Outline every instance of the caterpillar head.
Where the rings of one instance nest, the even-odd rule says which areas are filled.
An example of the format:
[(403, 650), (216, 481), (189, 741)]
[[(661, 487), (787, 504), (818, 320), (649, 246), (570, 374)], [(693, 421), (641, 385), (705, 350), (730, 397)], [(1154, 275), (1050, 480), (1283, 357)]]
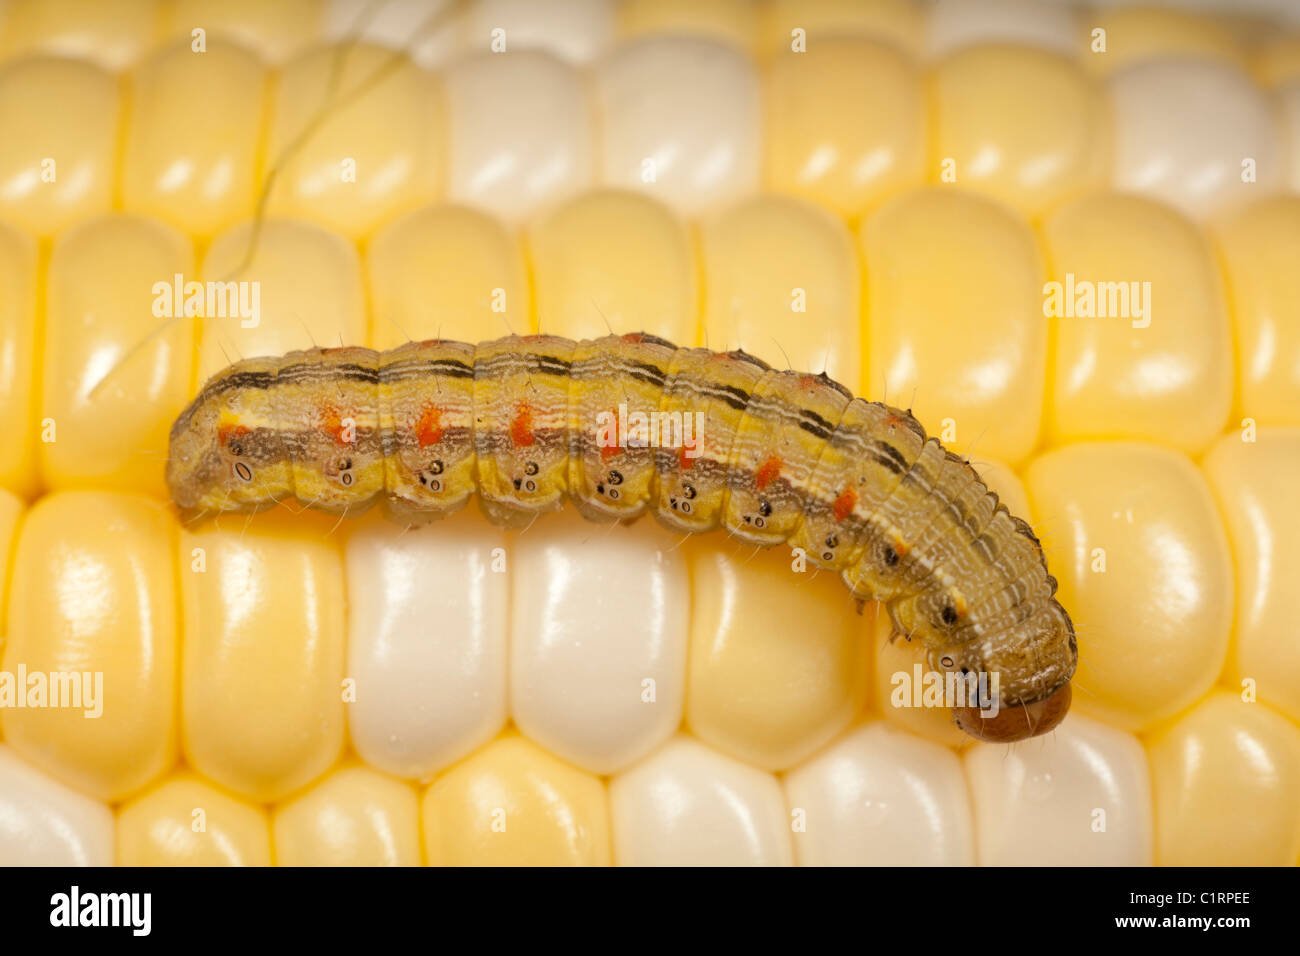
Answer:
[(1056, 600), (1037, 601), (1021, 621), (1008, 628), (982, 635), (973, 627), (970, 638), (964, 642), (935, 647), (928, 654), (932, 669), (970, 676), (997, 675), (997, 706), (987, 707), (972, 706), (953, 708), (954, 721), (967, 733), (979, 739), (1000, 742), (1012, 742), (1047, 733), (1059, 725), (1068, 712), (1071, 698), (1070, 682), (1077, 663), (1077, 645), (1070, 617)]
[(267, 507), (292, 491), (291, 465), (276, 427), (270, 388), (274, 382), (279, 359), (258, 359), (239, 361), (211, 379), (172, 426), (166, 477), (172, 499), (187, 514), (216, 514), (232, 511), (247, 511)]

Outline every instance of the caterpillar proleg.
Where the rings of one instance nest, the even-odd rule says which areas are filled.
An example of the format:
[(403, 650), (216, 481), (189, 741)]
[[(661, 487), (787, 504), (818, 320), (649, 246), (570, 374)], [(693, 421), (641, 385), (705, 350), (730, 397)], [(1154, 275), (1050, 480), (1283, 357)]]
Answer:
[(417, 523), (449, 515), (477, 494), (490, 521), (518, 527), (570, 500), (588, 520), (630, 521), (649, 511), (672, 530), (697, 533), (723, 528), (739, 540), (765, 548), (786, 542), (819, 567), (839, 572), (856, 598), (883, 601), (899, 634), (923, 643), (933, 669), (963, 675), (998, 675), (998, 714), (985, 720), (976, 706), (953, 711), (958, 724), (974, 737), (1019, 740), (1052, 729), (1067, 712), (1078, 649), (1071, 620), (1058, 601), (1041, 546), (1027, 524), (1009, 513), (966, 460), (944, 449), (908, 412), (858, 398), (826, 376), (775, 370), (748, 353), (679, 348), (645, 333), (577, 342), (553, 336), (513, 336), (476, 345), (446, 341), (413, 342), (383, 353), (359, 347), (317, 349), (237, 362), (210, 379), (172, 427), (167, 479), (174, 502), (190, 516), (259, 510), (289, 498), (334, 513), (358, 513), (380, 500), (398, 521)]

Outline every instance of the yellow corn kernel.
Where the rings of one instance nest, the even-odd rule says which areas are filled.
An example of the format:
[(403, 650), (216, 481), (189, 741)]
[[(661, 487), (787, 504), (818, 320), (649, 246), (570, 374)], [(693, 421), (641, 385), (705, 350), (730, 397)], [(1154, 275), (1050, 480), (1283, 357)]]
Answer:
[(272, 826), (276, 863), (280, 866), (417, 866), (421, 861), (418, 794), (411, 785), (358, 765), (334, 770), (306, 792), (275, 809)]
[(740, 347), (758, 355), (781, 356), (794, 370), (828, 374), (857, 393), (861, 382), (860, 278), (851, 238), (844, 226), (828, 212), (799, 200), (765, 196), (734, 207), (707, 223), (702, 230), (703, 259), (708, 280), (703, 315), (707, 342), (716, 350)]
[(126, 210), (158, 217), (202, 240), (253, 214), (257, 191), (256, 173), (261, 144), (262, 119), (266, 89), (266, 71), (255, 56), (233, 44), (212, 44), (203, 55), (196, 55), (187, 42), (155, 52), (132, 75), (130, 81), (131, 110), (122, 163), (122, 204)]
[(168, 29), (173, 35), (194, 41), (194, 30), (203, 30), (206, 37), (227, 37), (255, 51), (264, 59), (273, 64), (280, 64), (318, 40), (325, 16), (325, 0), (278, 0), (270, 4), (262, 0), (172, 0)]
[(1258, 82), (1267, 87), (1279, 87), (1300, 78), (1300, 36), (1290, 35), (1271, 38), (1256, 53), (1253, 63), (1255, 76)]
[(1300, 646), (1294, 636), (1294, 585), (1300, 578), (1300, 511), (1295, 504), (1295, 476), (1300, 474), (1300, 428), (1262, 430), (1256, 435), (1231, 432), (1214, 444), (1202, 465), (1224, 516), (1236, 569), (1236, 610), (1233, 641), (1223, 679), (1229, 686), (1242, 691), (1255, 690), (1260, 698), (1300, 722)]
[(223, 530), (212, 526), (182, 534), (179, 554), (184, 633), (181, 675), (184, 750), (189, 763), (205, 776), (253, 800), (274, 801), (313, 781), (336, 761), (344, 740), (344, 590), (342, 560), (337, 540), (325, 536), (333, 522), (274, 512), (245, 521), (235, 517)]
[(1048, 437), (1054, 445), (1087, 438), (1135, 438), (1165, 443), (1190, 452), (1200, 451), (1219, 433), (1227, 417), (1232, 391), (1232, 346), (1220, 279), (1203, 237), (1189, 222), (1165, 206), (1132, 196), (1105, 193), (1072, 203), (1047, 219), (1044, 229), (1051, 278), (1041, 307), (1054, 331), (1054, 355), (1048, 404)]
[(571, 767), (519, 735), (504, 736), (443, 774), (425, 791), (420, 805), (426, 858), (430, 865), (535, 865), (540, 866), (589, 865), (607, 866), (610, 862), (610, 825), (605, 785), (596, 777)]
[(924, 179), (929, 134), (925, 122), (925, 94), (920, 71), (900, 52), (882, 41), (846, 37), (818, 40), (805, 52), (780, 51), (768, 66), (764, 88), (767, 122), (765, 133), (765, 181), (770, 188), (814, 201), (846, 218), (855, 218), (904, 188), (920, 185)]
[(102, 69), (82, 62), (35, 55), (0, 63), (0, 128), (6, 133), (0, 140), (0, 201), (6, 220), (40, 237), (53, 236), (69, 225), (108, 210), (112, 205), (119, 119), (119, 88), (117, 79)]
[(692, 580), (692, 608), (688, 671), (686, 721), (693, 735), (728, 754), (766, 770), (782, 770), (802, 761), (847, 727), (864, 703), (867, 681), (866, 629), (839, 577), (808, 567), (804, 573), (794, 571), (790, 551), (780, 548), (734, 558), (709, 542), (688, 545)]
[(811, 38), (819, 41), (846, 36), (858, 36), (882, 40), (913, 56), (920, 52), (925, 28), (925, 15), (921, 6), (909, 0), (875, 0), (869, 4), (857, 0), (771, 0), (761, 8), (761, 50), (766, 54), (790, 49), (796, 38), (793, 31), (802, 30), (805, 43)]
[(1155, 864), (1162, 866), (1292, 866), (1300, 855), (1300, 765), (1300, 729), (1264, 704), (1244, 702), (1236, 692), (1215, 692), (1182, 716), (1152, 733), (1147, 741), (1155, 809)]
[(28, 496), (37, 487), (35, 394), (36, 388), (35, 334), (37, 327), (37, 245), (31, 237), (0, 222), (0, 419), (7, 424), (0, 436), (0, 486)]
[(1217, 233), (1218, 245), (1225, 264), (1236, 344), (1237, 366), (1237, 416), (1249, 417), (1260, 424), (1300, 424), (1300, 272), (1294, 265), (1300, 261), (1300, 197), (1278, 197), (1253, 204), (1221, 225)]
[[(946, 187), (930, 187), (893, 200), (863, 222), (859, 243), (865, 259), (867, 295), (864, 321), (867, 328), (865, 393), (913, 410), (950, 449), (960, 452), (977, 444), (981, 453), (1013, 463), (1023, 460), (1036, 444), (1040, 426), (1047, 341), (1040, 296), (1044, 267), (1032, 235), (1023, 222), (993, 202)], [(954, 334), (954, 317), (958, 315), (962, 334)]]
[(58, 493), (42, 498), (26, 516), (16, 547), (2, 670), (12, 677), (27, 706), (8, 701), (0, 712), (7, 744), (49, 774), (105, 801), (118, 800), (152, 781), (170, 767), (176, 758), (175, 671), (177, 632), (174, 559), (175, 522), (162, 502), (132, 495), (86, 491)]
[(756, 5), (746, 0), (626, 0), (618, 6), (619, 32), (626, 37), (666, 34), (693, 35), (730, 43), (747, 51), (752, 51), (756, 43), (758, 14)]
[(630, 191), (601, 190), (585, 194), (556, 208), (531, 227), (527, 238), (535, 290), (537, 327), (547, 332), (577, 339), (602, 337), (613, 330), (649, 332), (685, 348), (698, 343), (698, 278), (693, 245), (684, 225), (670, 209), (651, 199)]
[(117, 815), (117, 862), (119, 866), (268, 866), (272, 863), (270, 825), (265, 809), (227, 795), (191, 773), (183, 772), (122, 806)]
[(1029, 218), (1035, 217), (1065, 197), (1097, 188), (1102, 184), (1110, 149), (1108, 117), (1101, 92), (1074, 60), (1043, 50), (1000, 44), (967, 47), (946, 59), (936, 70), (932, 86), (934, 142), (931, 179), (942, 182), (952, 181), (1012, 206)]
[(193, 274), (194, 255), (188, 238), (156, 220), (112, 213), (73, 228), (56, 240), (50, 260), (47, 285), (40, 461), (45, 484), (50, 488), (91, 487), (141, 491), (165, 497), (164, 468), (170, 424), (187, 403), (192, 375), (194, 319), (182, 316), (174, 323), (174, 276)]
[(275, 355), (316, 345), (328, 347), (365, 342), (367, 321), (359, 258), (354, 245), (341, 236), (298, 221), (270, 220), (255, 228), (247, 222), (223, 233), (211, 245), (202, 267), (205, 283), (237, 282), (241, 305), (246, 295), (250, 310), (227, 308), (225, 317), (205, 313), (200, 342), (199, 383), (241, 357)]
[(365, 264), (373, 324), (369, 340), (373, 347), (383, 349), (432, 337), (476, 343), (508, 334), (512, 329), (520, 335), (533, 331), (528, 282), (519, 245), (497, 220), (476, 210), (452, 204), (436, 204), (406, 215), (378, 232), (367, 246)]
[(1105, 52), (1094, 51), (1083, 59), (1097, 74), (1110, 75), (1136, 64), (1158, 59), (1179, 57), (1213, 60), (1245, 67), (1246, 58), (1240, 42), (1221, 20), (1196, 12), (1152, 5), (1121, 6), (1093, 10), (1088, 19), (1088, 31), (1105, 30)]
[(396, 216), (436, 197), (443, 179), (444, 103), (434, 78), (394, 50), (364, 44), (327, 47), (309, 53), (286, 66), (278, 79), (269, 120), (266, 162), (276, 175), (268, 206), (272, 214), (303, 218), (359, 240)]
[(157, 0), (10, 0), (6, 10), (0, 10), (0, 61), (35, 52), (95, 62), (110, 70), (128, 68), (159, 36), (161, 3)]
[(1076, 627), (1079, 652), (1073, 707), (1123, 729), (1139, 732), (1191, 705), (1213, 685), (1225, 660), (1232, 617), (1232, 572), (1225, 533), (1205, 478), (1185, 456), (1164, 447), (1134, 443), (1081, 443), (1050, 452), (1031, 463), (1025, 474), (1034, 526), (1042, 537), (1051, 570), (1059, 582), (1059, 601), (1069, 610)]

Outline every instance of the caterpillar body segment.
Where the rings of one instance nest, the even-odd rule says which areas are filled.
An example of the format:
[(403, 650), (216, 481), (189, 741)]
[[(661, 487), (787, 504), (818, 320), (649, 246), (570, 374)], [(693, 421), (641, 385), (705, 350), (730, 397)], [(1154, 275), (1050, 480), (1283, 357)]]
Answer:
[(175, 503), (189, 515), (257, 510), (289, 498), (337, 514), (357, 513), (380, 500), (396, 519), (413, 524), (452, 514), (476, 494), (489, 519), (505, 526), (522, 526), (569, 500), (592, 521), (628, 521), (650, 511), (669, 528), (686, 533), (724, 529), (756, 547), (790, 543), (816, 565), (840, 572), (855, 597), (885, 602), (896, 631), (923, 644), (935, 670), (998, 676), (998, 717), (969, 708), (953, 711), (963, 730), (986, 739), (1016, 740), (1049, 730), (1064, 716), (1077, 657), (1073, 625), (1055, 597), (1056, 586), (1031, 528), (1006, 510), (968, 462), (946, 450), (908, 412), (856, 398), (826, 376), (776, 370), (747, 353), (681, 348), (640, 333), (578, 342), (552, 336), (511, 337), (475, 345), (442, 341), (414, 342), (383, 353), (363, 348), (318, 349), (235, 363), (208, 381), (173, 426), (167, 480)]
[(685, 429), (688, 414), (695, 430), (695, 448), (658, 447), (655, 457), (656, 465), (655, 507), (658, 518), (671, 529), (691, 533), (709, 532), (721, 526), (733, 469), (732, 451), (751, 397), (760, 379), (770, 370), (764, 362), (741, 351), (721, 353), (699, 348), (676, 350), (661, 403), (661, 422), (681, 420)]
[(650, 443), (650, 424), (659, 413), (677, 347), (662, 339), (644, 333), (579, 342), (575, 348), (570, 376), (569, 405), (570, 452), (569, 469), (569, 494), (577, 509), (590, 521), (633, 520), (646, 512), (657, 496), (656, 448)]
[(574, 341), (552, 336), (532, 336), (524, 338), (512, 337), (480, 344), (475, 351), (473, 385), (473, 441), (477, 464), (477, 491), (485, 511), (491, 521), (510, 527), (528, 524), (540, 514), (562, 507), (569, 488), (569, 393)]
[(812, 499), (814, 478), (826, 446), (852, 395), (828, 377), (769, 369), (757, 382), (737, 431), (733, 445), (722, 522), (732, 535), (754, 546), (766, 547), (788, 541), (804, 522), (806, 502)]
[(389, 512), (397, 519), (418, 523), (449, 515), (465, 506), (476, 488), (476, 459), (474, 443), (474, 346), (456, 342), (412, 342), (379, 354), (378, 408), (384, 458), (384, 484)]

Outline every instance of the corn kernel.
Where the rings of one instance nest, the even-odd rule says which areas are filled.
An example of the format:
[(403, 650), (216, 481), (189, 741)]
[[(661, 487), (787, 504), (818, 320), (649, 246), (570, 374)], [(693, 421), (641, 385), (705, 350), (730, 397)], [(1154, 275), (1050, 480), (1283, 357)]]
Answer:
[(610, 861), (610, 834), (606, 789), (599, 779), (569, 766), (520, 736), (508, 734), (448, 771), (429, 787), (422, 798), (421, 813), (426, 856), (430, 865), (523, 865), (527, 866), (608, 865)]
[(44, 56), (33, 56), (0, 63), (0, 128), (6, 132), (0, 143), (0, 201), (8, 221), (36, 235), (47, 238), (86, 218), (109, 210), (113, 200), (119, 117), (119, 84), (112, 75), (87, 63)]
[(174, 293), (177, 277), (193, 274), (194, 256), (189, 238), (160, 222), (129, 215), (111, 214), (70, 229), (55, 242), (49, 265), (44, 343), (41, 468), (45, 485), (52, 488), (91, 487), (141, 491), (164, 497), (164, 467), (170, 424), (187, 403), (192, 377), (194, 319), (186, 317)]
[(706, 338), (714, 349), (744, 348), (754, 354), (780, 354), (794, 370), (827, 374), (856, 392), (862, 377), (860, 328), (860, 275), (850, 235), (841, 222), (825, 211), (799, 200), (765, 197), (741, 203), (708, 222), (702, 229), (703, 260), (708, 277), (703, 314)]
[(374, 348), (388, 349), (409, 341), (437, 338), (470, 342), (486, 341), (513, 332), (524, 334), (533, 331), (530, 294), (522, 255), (516, 242), (496, 219), (466, 207), (440, 204), (423, 208), (400, 219), (380, 231), (368, 245), (365, 262), (373, 322), (369, 340)]
[(232, 44), (212, 44), (204, 54), (196, 55), (187, 42), (155, 52), (132, 74), (130, 81), (131, 110), (122, 162), (122, 204), (126, 210), (157, 217), (203, 240), (253, 214), (257, 195), (256, 172), (261, 150), (266, 72), (255, 56)]
[(846, 218), (856, 218), (903, 189), (923, 183), (930, 135), (925, 120), (925, 93), (921, 73), (907, 57), (883, 41), (844, 37), (814, 42), (807, 52), (779, 51), (767, 68), (764, 93), (768, 119), (765, 134), (765, 183), (775, 191), (791, 193), (820, 204)]
[(300, 217), (355, 239), (362, 239), (391, 219), (437, 197), (442, 188), (445, 105), (435, 80), (399, 53), (367, 44), (316, 49), (289, 63), (279, 76), (268, 125), (267, 162), (276, 173), (268, 208), (272, 215)]
[[(1041, 414), (1047, 341), (1039, 293), (1044, 267), (1033, 237), (1023, 222), (989, 200), (933, 186), (893, 200), (863, 222), (859, 239), (866, 270), (866, 377), (862, 392), (912, 410), (950, 448), (959, 453), (977, 444), (981, 453), (1014, 463), (1025, 459), (1037, 442)], [(968, 334), (953, 335), (955, 315)]]
[(1049, 565), (1060, 583), (1059, 600), (1070, 611), (1076, 627), (1079, 655), (1073, 707), (1123, 729), (1139, 732), (1191, 705), (1212, 687), (1225, 660), (1232, 617), (1232, 571), (1221, 521), (1205, 479), (1187, 458), (1164, 447), (1122, 442), (1078, 444), (1047, 453), (1030, 464), (1025, 474), (1034, 525), (1043, 539)]
[(333, 771), (309, 790), (274, 810), (272, 828), (276, 863), (280, 866), (415, 866), (420, 864), (419, 803), (414, 787), (369, 769), (353, 766)]
[(963, 48), (938, 66), (933, 81), (935, 139), (931, 177), (941, 183), (951, 162), (957, 183), (1011, 206), (1027, 217), (1036, 217), (1064, 198), (1102, 186), (1111, 144), (1107, 107), (1102, 95), (1073, 59), (1045, 51), (998, 44)]
[(1236, 693), (1220, 692), (1210, 695), (1178, 719), (1152, 733), (1148, 743), (1155, 811), (1155, 863), (1162, 866), (1292, 866), (1300, 855), (1300, 804), (1295, 797), (1300, 788), (1300, 729), (1265, 705), (1245, 702)]
[(691, 546), (692, 603), (686, 721), (692, 733), (710, 745), (764, 770), (780, 770), (801, 762), (845, 729), (863, 704), (867, 682), (866, 629), (841, 581), (832, 574), (796, 573), (789, 551), (781, 547), (737, 558), (706, 544)]
[(535, 290), (537, 326), (547, 332), (577, 339), (602, 337), (611, 331), (645, 331), (687, 348), (698, 343), (698, 280), (693, 244), (683, 224), (668, 208), (643, 195), (623, 190), (600, 190), (587, 193), (554, 209), (531, 228), (527, 238)]
[(1053, 268), (1041, 307), (1054, 332), (1054, 358), (1047, 407), (1049, 439), (1053, 445), (1088, 438), (1134, 438), (1166, 443), (1192, 453), (1204, 449), (1222, 429), (1232, 397), (1231, 337), (1220, 279), (1201, 233), (1166, 206), (1132, 196), (1102, 193), (1071, 203), (1048, 218), (1044, 227), (1048, 259)]
[(1294, 505), (1295, 476), (1300, 473), (1300, 428), (1262, 430), (1256, 437), (1231, 432), (1214, 445), (1204, 460), (1204, 470), (1226, 521), (1236, 572), (1236, 610), (1233, 639), (1224, 676), (1225, 682), (1237, 690), (1254, 689), (1262, 699), (1300, 723), (1300, 646), (1294, 638), (1294, 583), (1300, 579), (1300, 510)]
[(269, 819), (264, 809), (227, 795), (191, 773), (182, 772), (123, 806), (117, 814), (117, 862), (119, 866), (270, 866), (272, 861)]
[[(177, 632), (174, 559), (175, 522), (161, 502), (132, 495), (78, 491), (45, 496), (27, 514), (16, 546), (3, 668), (21, 686), (20, 673), (26, 671), (25, 705), (0, 708), (7, 744), (51, 775), (105, 801), (121, 799), (157, 778), (176, 760), (175, 671)], [(43, 685), (42, 697), (32, 696)]]
[(181, 674), (184, 752), (190, 764), (208, 778), (256, 801), (276, 800), (314, 780), (336, 761), (344, 741), (344, 589), (342, 561), (337, 542), (323, 536), (330, 524), (298, 520), (278, 513), (256, 516), (245, 529), (208, 527), (182, 534), (179, 551), (181, 591), (185, 630)]

